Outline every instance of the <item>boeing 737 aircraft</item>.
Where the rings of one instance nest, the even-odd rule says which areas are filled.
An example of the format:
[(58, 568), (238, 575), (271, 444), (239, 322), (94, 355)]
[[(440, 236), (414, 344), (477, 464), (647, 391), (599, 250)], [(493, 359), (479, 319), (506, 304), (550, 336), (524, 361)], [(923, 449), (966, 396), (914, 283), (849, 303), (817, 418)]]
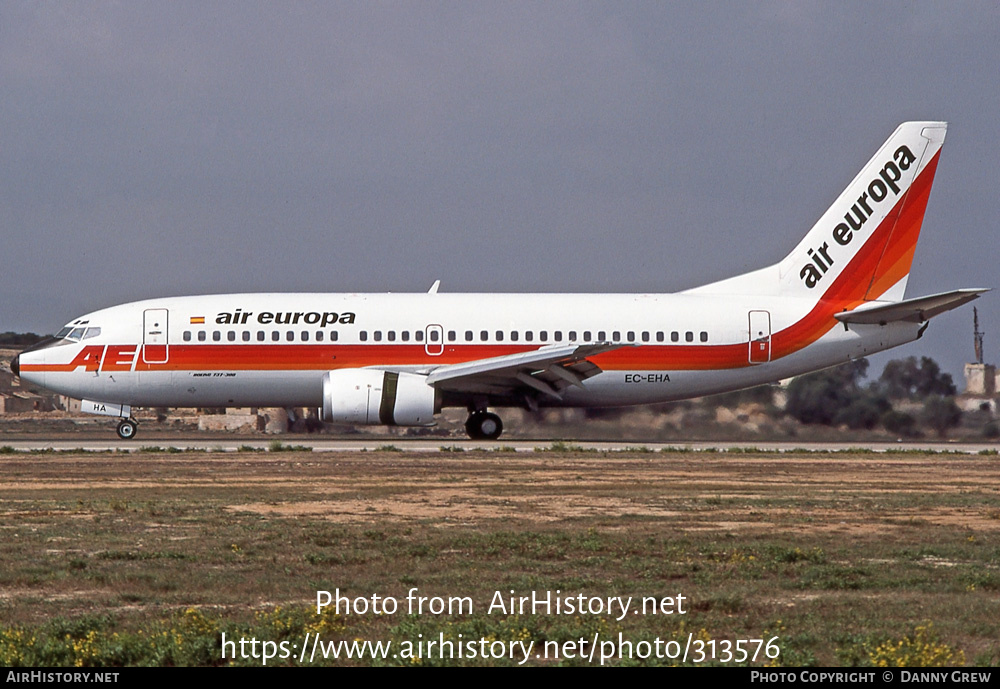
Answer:
[(154, 299), (103, 309), (69, 322), (53, 339), (22, 352), (11, 366), (23, 379), (83, 401), (84, 411), (121, 418), (117, 435), (128, 440), (138, 431), (130, 411), (135, 407), (267, 406), (320, 408), (323, 421), (408, 426), (431, 426), (442, 407), (467, 407), (469, 437), (495, 440), (502, 432), (501, 419), (488, 408), (559, 406), (594, 407), (656, 403), (740, 389), (783, 379), (882, 351), (921, 338), (930, 318), (976, 298), (984, 289), (964, 289), (907, 300), (904, 292), (946, 129), (944, 122), (908, 122), (896, 130), (801, 241), (781, 262), (743, 275), (674, 294), (439, 294), (436, 283), (427, 294), (241, 294)]

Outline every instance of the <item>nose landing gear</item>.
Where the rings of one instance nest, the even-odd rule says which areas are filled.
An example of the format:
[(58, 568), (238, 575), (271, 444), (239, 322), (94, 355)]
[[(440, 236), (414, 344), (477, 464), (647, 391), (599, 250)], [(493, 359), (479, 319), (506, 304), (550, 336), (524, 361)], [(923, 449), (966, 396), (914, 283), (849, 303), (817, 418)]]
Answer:
[(470, 438), (478, 440), (494, 440), (500, 437), (503, 429), (503, 425), (500, 417), (495, 414), (484, 411), (476, 411), (471, 413), (465, 425), (466, 431)]

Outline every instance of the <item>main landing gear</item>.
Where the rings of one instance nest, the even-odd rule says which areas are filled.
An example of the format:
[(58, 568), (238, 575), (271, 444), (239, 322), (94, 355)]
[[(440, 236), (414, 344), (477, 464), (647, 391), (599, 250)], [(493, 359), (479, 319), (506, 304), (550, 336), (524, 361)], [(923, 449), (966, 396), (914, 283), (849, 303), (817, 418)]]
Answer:
[(134, 420), (130, 419), (123, 419), (118, 425), (116, 431), (118, 436), (123, 440), (129, 440), (134, 438), (137, 432), (137, 424)]
[(471, 413), (465, 425), (466, 430), (470, 438), (477, 440), (494, 440), (500, 437), (503, 429), (503, 425), (500, 417), (495, 414), (480, 410)]

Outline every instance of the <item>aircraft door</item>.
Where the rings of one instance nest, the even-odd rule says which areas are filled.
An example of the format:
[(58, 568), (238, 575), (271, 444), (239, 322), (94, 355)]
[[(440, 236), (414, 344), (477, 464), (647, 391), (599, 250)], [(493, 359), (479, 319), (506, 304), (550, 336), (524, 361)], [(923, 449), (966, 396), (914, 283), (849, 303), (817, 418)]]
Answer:
[(168, 360), (168, 309), (146, 309), (143, 314), (144, 322), (142, 360), (148, 364), (165, 364)]
[(749, 311), (749, 362), (753, 364), (765, 363), (771, 361), (771, 332), (770, 315), (768, 311)]
[(444, 333), (442, 325), (432, 324), (425, 327), (425, 353), (431, 356), (437, 356), (442, 354), (444, 350)]

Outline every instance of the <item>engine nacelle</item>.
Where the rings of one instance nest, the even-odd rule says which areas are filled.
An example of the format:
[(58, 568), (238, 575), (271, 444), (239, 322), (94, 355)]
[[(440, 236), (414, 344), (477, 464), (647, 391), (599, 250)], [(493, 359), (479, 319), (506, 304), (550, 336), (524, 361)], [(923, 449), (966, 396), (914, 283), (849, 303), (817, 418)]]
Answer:
[(323, 380), (323, 420), (330, 422), (377, 425), (425, 426), (433, 425), (435, 413), (440, 410), (437, 391), (426, 383), (426, 377), (418, 374), (384, 371), (372, 369), (338, 369), (326, 373)]

